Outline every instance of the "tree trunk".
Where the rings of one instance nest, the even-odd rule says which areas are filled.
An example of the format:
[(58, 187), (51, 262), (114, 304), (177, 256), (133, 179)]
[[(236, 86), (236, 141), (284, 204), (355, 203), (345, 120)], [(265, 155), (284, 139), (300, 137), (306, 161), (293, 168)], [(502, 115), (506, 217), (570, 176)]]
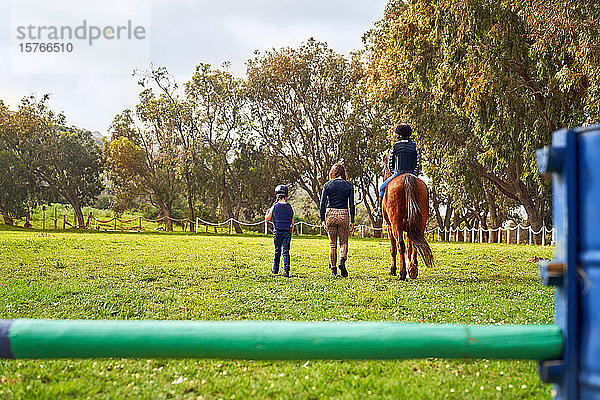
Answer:
[[(480, 220), (480, 225), (482, 229), (486, 230), (488, 229), (487, 220), (487, 215), (488, 211), (485, 211), (484, 213), (479, 216)], [(488, 240), (489, 232), (483, 232), (482, 239), (485, 242), (489, 241)]]
[(446, 205), (446, 209), (444, 219), (444, 223), (443, 228), (448, 230), (447, 231), (444, 240), (446, 241), (450, 241), (451, 237), (450, 226), (451, 228), (451, 218), (454, 212), (454, 210), (452, 204), (452, 196), (448, 195), (447, 198)]
[[(374, 238), (382, 238), (382, 233), (383, 218), (381, 215), (377, 215), (373, 212), (373, 208), (377, 205), (372, 204), (372, 200), (368, 193), (368, 187), (365, 185), (361, 185), (362, 198), (364, 199), (365, 209), (366, 207), (371, 223), (373, 229), (374, 227), (373, 234)], [(377, 202), (377, 199), (374, 200)]]
[[(502, 221), (497, 211), (496, 202), (489, 190), (484, 186), (484, 191), (490, 215), (490, 220), (492, 229), (496, 229), (500, 227)], [(491, 237), (490, 242), (497, 243), (499, 231), (490, 232)]]
[(243, 232), (242, 228), (240, 224), (234, 221), (233, 224), (234, 229), (237, 235), (238, 234), (242, 234)]
[(444, 222), (441, 216), (440, 207), (440, 202), (438, 198), (437, 192), (434, 188), (432, 191), (431, 189), (431, 195), (436, 221), (439, 228), (441, 228), (444, 226)]
[(229, 200), (229, 196), (226, 196), (225, 201), (226, 201), (226, 205), (225, 210), (229, 219), (234, 219), (233, 223), (232, 223), (236, 234), (242, 234), (243, 232), (241, 225), (237, 222), (235, 220), (237, 219), (235, 214), (233, 211), (231, 204)]
[[(476, 163), (473, 165), (480, 173), (502, 193), (509, 198), (517, 201), (524, 207), (527, 214), (528, 221), (532, 229), (537, 231), (543, 227), (543, 214), (541, 205), (544, 201), (538, 196), (532, 196), (529, 191), (527, 185), (518, 178), (521, 174), (521, 170), (514, 171), (510, 170), (507, 172), (512, 179), (508, 182), (504, 181), (489, 171), (480, 164)], [(541, 235), (535, 235), (535, 242), (539, 243), (541, 239)], [(522, 160), (517, 160), (516, 166), (522, 165)]]
[(3, 210), (2, 211), (2, 215), (4, 219), (4, 223), (7, 225), (11, 225), (11, 227), (14, 223), (14, 221), (13, 219), (8, 212), (9, 211)]
[(373, 228), (374, 228), (373, 235), (376, 238), (381, 238), (382, 234), (383, 218), (382, 216), (377, 216), (374, 220), (372, 224)]
[(187, 195), (187, 199), (190, 216), (191, 225), (190, 226), (190, 231), (194, 231), (196, 222), (195, 216), (195, 212), (193, 204), (193, 199), (190, 180), (189, 171), (186, 171), (186, 177)]
[(161, 216), (165, 218), (165, 230), (168, 231), (173, 231), (173, 221), (169, 218), (171, 218), (171, 206), (164, 203), (159, 202), (158, 204), (160, 213)]
[(74, 209), (77, 220), (77, 228), (83, 228), (85, 225), (84, 217), (81, 207), (78, 202), (77, 207), (74, 206)]
[[(542, 228), (543, 224), (543, 217), (541, 213), (528, 201), (523, 203), (523, 205), (527, 214), (527, 218), (532, 230), (534, 231), (538, 231)], [(533, 235), (533, 243), (537, 244), (541, 244), (541, 234), (536, 234), (538, 235)], [(527, 205), (524, 203), (528, 203)]]
[(27, 228), (32, 228), (32, 226), (30, 222), (30, 214), (29, 210), (27, 210), (26, 215), (26, 221), (24, 227)]
[[(530, 197), (526, 185), (519, 181), (517, 188), (516, 195), (519, 201), (525, 209), (528, 221), (531, 227), (534, 231), (538, 231), (542, 228), (544, 219), (541, 205), (543, 205), (543, 200), (540, 196)], [(533, 242), (536, 244), (541, 244), (541, 234), (533, 235)]]
[(81, 204), (79, 199), (77, 196), (70, 193), (66, 193), (62, 193), (63, 196), (69, 203), (73, 208), (77, 221), (77, 227), (81, 228), (85, 226), (84, 216), (83, 216)]

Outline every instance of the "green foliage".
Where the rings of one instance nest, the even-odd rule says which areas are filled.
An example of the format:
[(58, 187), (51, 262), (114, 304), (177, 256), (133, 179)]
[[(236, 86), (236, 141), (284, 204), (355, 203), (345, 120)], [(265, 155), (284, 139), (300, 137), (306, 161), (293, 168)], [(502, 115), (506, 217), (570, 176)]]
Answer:
[[(204, 200), (227, 218), (239, 218), (241, 210), (249, 206), (253, 210), (260, 205), (248, 190), (253, 187), (262, 188), (267, 187), (266, 182), (260, 181), (260, 177), (248, 174), (246, 169), (251, 169), (264, 161), (261, 154), (244, 154), (248, 151), (252, 151), (253, 147), (245, 137), (247, 131), (244, 126), (244, 108), (246, 101), (241, 89), (242, 82), (227, 72), (212, 69), (206, 63), (196, 67), (195, 73), (186, 85), (186, 94), (200, 137), (200, 142), (197, 147), (200, 154), (196, 157), (200, 162), (198, 166), (202, 182), (200, 186)], [(248, 158), (253, 155), (260, 157), (255, 160)], [(236, 223), (236, 232), (241, 233), (240, 228)]]
[(55, 115), (47, 106), (48, 97), (46, 96), (37, 102), (33, 97), (23, 99), (17, 112), (11, 113), (4, 108), (1, 112), (0, 137), (1, 146), (10, 154), (10, 159), (4, 158), (15, 168), (20, 169), (19, 176), (22, 180), (34, 179), (38, 188), (48, 187), (51, 191), (68, 201), (74, 208), (78, 218), (78, 225), (84, 225), (81, 207), (92, 202), (101, 191), (100, 174), (102, 167), (100, 150), (96, 145), (91, 133), (75, 128), (66, 127), (64, 115)]
[[(182, 186), (177, 174), (177, 158), (176, 139), (172, 131), (168, 129), (158, 129), (160, 122), (148, 119), (150, 114), (160, 115), (160, 103), (148, 89), (139, 94), (142, 102), (137, 106), (137, 114), (142, 123), (137, 124), (131, 111), (127, 110), (116, 116), (111, 127), (112, 133), (111, 140), (104, 143), (104, 153), (108, 170), (108, 176), (114, 182), (113, 189), (116, 199), (115, 210), (120, 211), (130, 208), (141, 198), (149, 201), (159, 208), (162, 217), (172, 217), (172, 206), (178, 195), (179, 190)], [(173, 229), (169, 221), (166, 229)]]
[(111, 195), (102, 195), (97, 198), (93, 205), (95, 208), (105, 210), (110, 209), (115, 198)]
[(247, 76), (247, 89), (250, 100), (254, 129), (271, 151), (280, 156), (293, 175), (294, 181), (307, 192), (318, 206), (323, 184), (327, 182), (329, 170), (333, 164), (343, 160), (342, 148), (350, 112), (350, 103), (353, 85), (359, 77), (353, 65), (341, 55), (336, 53), (325, 44), (311, 38), (298, 48), (274, 49), (258, 55), (248, 63)]
[[(110, 141), (105, 143), (105, 154), (116, 194), (116, 209), (128, 209), (137, 202), (150, 202), (158, 208), (162, 216), (174, 217), (174, 206), (188, 203), (186, 216), (194, 220), (195, 216), (212, 219), (224, 217), (253, 219), (264, 213), (264, 209), (272, 199), (273, 184), (288, 180), (288, 174), (281, 166), (280, 158), (257, 144), (247, 128), (247, 100), (242, 90), (242, 82), (227, 72), (212, 68), (206, 64), (201, 64), (182, 90), (164, 67), (140, 73), (140, 84), (143, 88), (135, 115), (127, 109), (115, 119), (112, 129), (113, 135)], [(239, 233), (241, 228), (236, 223), (236, 229)]]
[[(33, 192), (33, 188), (34, 178), (30, 176), (24, 164), (20, 162), (13, 152), (6, 148), (0, 140), (0, 189), (0, 212), (3, 216), (5, 223), (12, 224), (13, 218), (25, 215), (26, 211), (26, 204)], [(0, 101), (0, 113), (6, 110), (1, 110), (2, 104)]]
[[(503, 2), (462, 0), (454, 3), (416, 0), (411, 2), (390, 1), (384, 18), (367, 36), (367, 46), (370, 57), (370, 81), (375, 95), (396, 115), (413, 123), (427, 157), (426, 172), (437, 183), (445, 182), (448, 189), (456, 187), (458, 192), (469, 192), (499, 210), (504, 201), (495, 195), (487, 198), (476, 192), (490, 185), (510, 202), (522, 204), (530, 222), (537, 229), (548, 211), (549, 185), (538, 178), (533, 150), (549, 143), (551, 132), (559, 127), (581, 125), (597, 119), (598, 66), (598, 45), (585, 46), (599, 36), (599, 26), (585, 22), (593, 20), (597, 6), (585, 1), (555, 2)], [(466, 174), (483, 183), (468, 185), (462, 178)], [(560, 16), (569, 16), (568, 24)]]
[(353, 54), (352, 64), (356, 72), (360, 77), (353, 86), (350, 103), (352, 111), (348, 118), (341, 145), (344, 162), (348, 175), (361, 195), (355, 198), (364, 204), (369, 219), (374, 227), (381, 227), (383, 221), (374, 210), (378, 205), (377, 198), (380, 185), (383, 181), (383, 155), (388, 152), (390, 145), (388, 134), (394, 125), (386, 111), (385, 107), (381, 106), (373, 96), (368, 86), (368, 77), (365, 70), (365, 66), (360, 61), (361, 53)]
[[(386, 275), (389, 264), (389, 242), (382, 240), (351, 238), (348, 264), (351, 276), (347, 279), (331, 277), (327, 270), (328, 241), (324, 238), (293, 238), (291, 247), (292, 278), (271, 275), (272, 238), (264, 237), (170, 234), (38, 233), (0, 228), (0, 276), (1, 318), (184, 319), (231, 320), (245, 319), (338, 321), (373, 320), (444, 323), (551, 323), (553, 304), (552, 289), (539, 285), (536, 264), (528, 260), (533, 257), (551, 257), (552, 248), (487, 244), (432, 244), (437, 263), (435, 269), (422, 269), (418, 280), (403, 283)], [(109, 359), (89, 360), (0, 361), (0, 398), (198, 398), (318, 398), (445, 398), (495, 399), (500, 398), (548, 398), (551, 386), (540, 384), (534, 362), (436, 359), (399, 361), (315, 361), (263, 362), (247, 360), (141, 360)]]

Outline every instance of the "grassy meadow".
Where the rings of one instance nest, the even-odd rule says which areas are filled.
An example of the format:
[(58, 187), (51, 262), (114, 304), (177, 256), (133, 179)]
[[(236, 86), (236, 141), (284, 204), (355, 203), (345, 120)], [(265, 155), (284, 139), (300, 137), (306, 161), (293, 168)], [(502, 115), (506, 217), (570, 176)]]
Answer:
[[(273, 249), (271, 237), (173, 233), (120, 233), (37, 231), (14, 228), (0, 228), (0, 318), (109, 319), (187, 319), (232, 320), (242, 319), (338, 321), (367, 320), (436, 323), (497, 324), (512, 323), (552, 323), (553, 290), (539, 285), (534, 257), (551, 258), (551, 247), (486, 244), (432, 243), (437, 267), (421, 270), (418, 280), (403, 282), (389, 276), (389, 244), (386, 240), (351, 238), (348, 265), (350, 278), (331, 277), (327, 268), (328, 241), (321, 237), (294, 237), (292, 244), (292, 278), (271, 275), (270, 269)], [(539, 383), (534, 361), (458, 360), (431, 359), (399, 361), (336, 361), (168, 360), (103, 359), (99, 360), (0, 360), (0, 399), (96, 398), (101, 399), (139, 398), (144, 399), (250, 399), (402, 398), (423, 399), (515, 399), (549, 398), (551, 386)]]

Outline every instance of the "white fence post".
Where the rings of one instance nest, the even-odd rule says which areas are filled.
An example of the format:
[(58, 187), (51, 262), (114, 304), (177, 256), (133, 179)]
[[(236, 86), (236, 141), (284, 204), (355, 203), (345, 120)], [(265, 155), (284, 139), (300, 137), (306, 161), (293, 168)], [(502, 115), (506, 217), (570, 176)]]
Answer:
[(229, 225), (229, 234), (231, 235), (233, 232), (233, 219), (231, 218), (229, 222), (230, 222)]
[(474, 243), (475, 241), (475, 229), (473, 226), (471, 229), (471, 243)]
[(498, 228), (498, 244), (500, 244), (502, 239), (502, 230), (499, 226)]
[(517, 244), (520, 244), (520, 225), (521, 224), (517, 225)]
[(265, 219), (264, 226), (264, 234), (267, 235), (268, 235), (268, 223)]
[(300, 235), (303, 235), (303, 223), (304, 222), (300, 221)]
[(364, 238), (364, 225), (361, 225), (361, 237)]
[(544, 226), (546, 225), (543, 225), (542, 230), (542, 246), (545, 246), (546, 227)]
[(530, 225), (529, 227), (529, 243), (530, 247), (532, 243), (532, 229)]
[(479, 242), (480, 244), (483, 243), (483, 233), (482, 228), (483, 227), (479, 226)]
[(199, 221), (199, 217), (196, 217), (195, 229), (195, 233), (198, 233), (199, 229), (198, 230)]

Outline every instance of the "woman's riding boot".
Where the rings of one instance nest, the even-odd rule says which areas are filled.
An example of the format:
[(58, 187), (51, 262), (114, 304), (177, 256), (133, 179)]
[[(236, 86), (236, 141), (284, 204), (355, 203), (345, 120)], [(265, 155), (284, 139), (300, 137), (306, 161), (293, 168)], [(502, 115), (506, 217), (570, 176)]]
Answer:
[(340, 261), (340, 263), (338, 267), (340, 271), (340, 275), (343, 277), (348, 277), (348, 272), (345, 266), (345, 264), (346, 258), (341, 258)]
[(337, 276), (337, 267), (333, 266), (333, 267), (330, 266), (331, 271), (333, 276)]

